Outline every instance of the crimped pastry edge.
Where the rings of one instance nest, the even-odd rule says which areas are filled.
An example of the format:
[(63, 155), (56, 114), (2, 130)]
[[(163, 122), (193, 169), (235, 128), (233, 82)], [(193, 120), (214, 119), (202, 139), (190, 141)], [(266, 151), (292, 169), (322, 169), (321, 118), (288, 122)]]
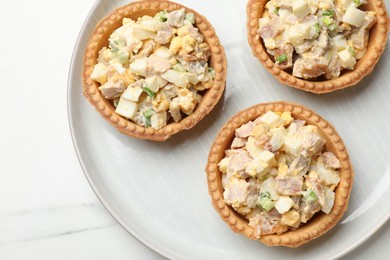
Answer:
[[(164, 141), (173, 135), (181, 131), (190, 129), (194, 126), (205, 116), (211, 112), (220, 99), (225, 88), (227, 64), (224, 49), (219, 40), (212, 25), (208, 22), (206, 18), (195, 11), (182, 5), (168, 1), (157, 1), (146, 0), (144, 1), (132, 2), (124, 6), (117, 8), (105, 17), (99, 22), (90, 38), (85, 51), (82, 76), (83, 82), (83, 94), (95, 108), (107, 121), (121, 132), (129, 136), (141, 139), (146, 139), (154, 141)], [(102, 95), (98, 89), (99, 84), (90, 78), (92, 72), (97, 59), (98, 53), (101, 48), (108, 45), (107, 40), (111, 33), (120, 26), (123, 18), (128, 17), (135, 19), (144, 15), (153, 15), (162, 10), (174, 11), (173, 10), (185, 8), (187, 12), (194, 12), (196, 19), (196, 26), (204, 37), (204, 41), (209, 45), (211, 54), (210, 61), (210, 65), (215, 71), (215, 76), (213, 84), (204, 94), (201, 102), (196, 108), (193, 114), (188, 116), (177, 122), (170, 123), (158, 130), (148, 127), (143, 127), (115, 113), (115, 108)]]
[(354, 70), (341, 72), (341, 76), (335, 79), (320, 81), (313, 81), (301, 79), (293, 76), (277, 67), (270, 57), (257, 32), (259, 28), (259, 18), (261, 18), (262, 13), (268, 0), (249, 0), (247, 7), (247, 38), (253, 54), (276, 79), (281, 83), (305, 91), (320, 94), (334, 91), (355, 85), (366, 76), (370, 74), (379, 60), (386, 47), (390, 24), (390, 20), (387, 14), (383, 0), (378, 0), (368, 1), (367, 5), (367, 9), (376, 12), (377, 22), (370, 30), (369, 40), (367, 50), (364, 56), (356, 63)]
[(319, 115), (310, 109), (302, 105), (283, 101), (273, 102), (258, 104), (239, 112), (228, 121), (219, 132), (212, 145), (209, 153), (208, 160), (205, 170), (207, 175), (208, 186), (208, 190), (211, 197), (213, 206), (220, 216), (229, 226), (234, 232), (243, 234), (250, 239), (255, 240), (254, 230), (248, 224), (248, 220), (241, 216), (232, 208), (224, 202), (223, 195), (223, 190), (221, 182), (221, 173), (218, 167), (218, 163), (224, 156), (224, 152), (230, 145), (234, 137), (235, 131), (238, 127), (247, 122), (255, 119), (268, 111), (280, 112), (289, 111), (295, 119), (299, 119), (306, 120), (307, 124), (316, 125), (320, 130), (322, 137), (326, 139), (326, 150), (332, 151), (341, 162), (340, 177), (340, 182), (335, 192), (335, 202), (330, 214), (320, 213), (316, 213), (314, 217), (305, 224), (295, 230), (290, 230), (280, 235), (273, 234), (261, 236), (260, 241), (268, 246), (284, 246), (293, 248), (298, 247), (324, 234), (337, 224), (347, 209), (354, 177), (353, 169), (344, 143), (333, 126)]

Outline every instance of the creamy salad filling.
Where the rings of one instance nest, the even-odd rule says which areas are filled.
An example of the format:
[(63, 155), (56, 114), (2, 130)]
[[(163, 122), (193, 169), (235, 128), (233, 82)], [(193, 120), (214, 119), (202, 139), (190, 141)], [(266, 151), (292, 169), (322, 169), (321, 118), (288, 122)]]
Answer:
[(210, 56), (209, 46), (204, 42), (203, 37), (195, 26), (195, 15), (191, 13), (186, 13), (184, 8), (170, 12), (162, 11), (153, 16), (144, 16), (135, 21), (128, 18), (123, 18), (123, 25), (112, 33), (109, 39), (109, 46), (101, 49), (98, 58), (98, 62), (94, 67), (91, 78), (101, 84), (99, 89), (105, 98), (112, 101), (116, 108), (115, 112), (141, 126), (159, 129), (163, 127), (171, 120), (177, 122), (187, 115), (191, 115), (201, 100), (203, 91), (213, 86), (214, 70), (207, 64)]
[(359, 8), (367, 2), (364, 0), (300, 0), (296, 1), (288, 0), (271, 0), (266, 5), (263, 15), (259, 20), (259, 34), (263, 41), (268, 53), (274, 57), (276, 65), (282, 69), (292, 69), (292, 75), (299, 78), (308, 79), (316, 79), (320, 77), (327, 79), (337, 78), (344, 69), (353, 70), (356, 63), (366, 52), (369, 35), (369, 30), (376, 22), (375, 12), (369, 11), (364, 11)]
[(218, 165), (222, 175), (223, 196), (225, 203), (233, 207), (235, 211), (249, 219), (249, 226), (253, 227), (258, 239), (262, 235), (283, 233), (290, 229), (295, 229), (312, 218), (315, 213), (321, 211), (328, 214), (333, 207), (335, 196), (335, 190), (340, 180), (339, 172), (340, 162), (332, 152), (324, 151), (325, 139), (321, 136), (317, 127), (313, 125), (307, 125), (305, 121), (294, 119), (289, 112), (278, 113), (269, 111), (255, 120), (243, 125), (235, 131), (235, 136), (229, 149), (225, 151), (225, 156)]

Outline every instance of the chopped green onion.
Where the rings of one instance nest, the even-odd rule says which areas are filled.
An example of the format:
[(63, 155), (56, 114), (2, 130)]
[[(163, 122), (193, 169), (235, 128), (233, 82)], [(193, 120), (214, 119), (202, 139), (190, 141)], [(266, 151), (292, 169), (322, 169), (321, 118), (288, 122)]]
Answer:
[(120, 99), (115, 99), (113, 100), (113, 104), (116, 108), (118, 106), (119, 100)]
[(262, 192), (258, 201), (258, 205), (264, 210), (268, 212), (270, 210), (274, 207), (274, 203), (272, 201), (270, 197), (270, 193), (268, 192)]
[(149, 118), (153, 115), (154, 111), (151, 107), (150, 109), (144, 111), (143, 114), (145, 118)]
[(348, 50), (351, 55), (354, 56), (356, 55), (356, 51), (350, 46), (349, 46)]
[(151, 125), (151, 118), (149, 117), (145, 117), (145, 125), (146, 127), (150, 127)]
[(173, 67), (172, 65), (172, 69), (178, 72), (186, 72), (186, 69), (182, 64), (179, 63), (175, 64)]
[(153, 115), (154, 111), (151, 107), (150, 109), (144, 111), (143, 114), (143, 115), (145, 119), (145, 125), (146, 127), (150, 127), (151, 125), (151, 116)]
[(124, 41), (120, 40), (110, 40), (109, 43), (109, 47), (110, 47), (112, 52), (114, 53), (118, 52), (121, 48), (125, 46), (125, 45)]
[(337, 28), (337, 24), (336, 24), (334, 19), (329, 17), (323, 17), (322, 19), (322, 23), (330, 30), (332, 31), (336, 29)]
[(194, 13), (187, 13), (185, 16), (185, 18), (184, 23), (187, 24), (194, 24), (195, 22), (195, 17)]
[(274, 11), (275, 14), (278, 15), (279, 15), (279, 13), (280, 7), (276, 7)]
[(318, 24), (320, 23), (316, 23), (314, 26), (316, 33), (320, 33), (321, 29), (320, 25)]
[(160, 21), (160, 22), (164, 22), (167, 21), (167, 17), (168, 13), (166, 11), (162, 11), (158, 13), (157, 13), (154, 18)]
[(261, 192), (260, 197), (260, 198), (264, 198), (265, 197), (270, 198), (270, 194), (267, 190), (267, 192)]
[(286, 61), (287, 61), (287, 54), (283, 54), (277, 57), (276, 58), (277, 63), (282, 63)]
[(322, 14), (322, 16), (333, 17), (335, 13), (333, 10), (325, 10)]
[(307, 189), (309, 190), (305, 190), (307, 191), (303, 194), (306, 201), (306, 202), (310, 203), (316, 201), (318, 198), (316, 194), (312, 189)]
[(215, 78), (215, 70), (214, 69), (209, 67), (208, 70), (208, 71), (212, 78)]
[(152, 99), (155, 98), (155, 93), (149, 88), (145, 86), (144, 85), (143, 91), (147, 93)]
[(360, 6), (361, 5), (361, 1), (359, 0), (353, 0), (353, 2), (354, 2), (356, 6)]

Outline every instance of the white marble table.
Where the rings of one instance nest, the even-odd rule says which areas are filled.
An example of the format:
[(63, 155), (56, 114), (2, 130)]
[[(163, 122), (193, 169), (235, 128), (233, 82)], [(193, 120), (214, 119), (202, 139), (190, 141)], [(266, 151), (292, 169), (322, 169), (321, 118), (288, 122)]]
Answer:
[[(1, 4), (2, 15), (0, 17), (1, 31), (0, 46), (1, 54), (0, 58), (1, 92), (0, 113), (1, 117), (0, 136), (0, 259), (159, 259), (163, 258), (141, 244), (119, 226), (99, 202), (86, 180), (79, 165), (73, 148), (68, 126), (66, 103), (67, 74), (73, 48), (80, 28), (94, 0), (51, 1), (47, 0), (24, 1), (15, 1), (3, 0)], [(386, 223), (372, 238), (344, 258), (351, 259), (381, 259), (390, 253), (390, 223)]]

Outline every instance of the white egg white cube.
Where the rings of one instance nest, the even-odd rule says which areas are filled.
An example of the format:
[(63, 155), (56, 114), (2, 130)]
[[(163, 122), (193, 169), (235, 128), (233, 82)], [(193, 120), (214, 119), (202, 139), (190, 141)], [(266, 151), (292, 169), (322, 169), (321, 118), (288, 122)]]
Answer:
[(162, 77), (162, 78), (180, 87), (185, 88), (188, 86), (189, 82), (188, 78), (185, 73), (181, 72), (178, 72), (174, 70), (169, 70), (160, 76)]
[(136, 102), (138, 101), (141, 94), (142, 94), (143, 90), (142, 88), (137, 86), (138, 87), (128, 87), (123, 93), (121, 97), (128, 100)]
[(126, 70), (121, 63), (120, 63), (116, 60), (114, 60), (110, 63), (111, 65), (119, 74), (123, 75), (126, 71)]
[(147, 28), (141, 25), (137, 24), (136, 24), (132, 26), (132, 36), (136, 39), (141, 40), (150, 39), (154, 39), (156, 35), (157, 34)]
[(132, 63), (130, 65), (130, 71), (135, 74), (143, 76), (146, 76), (147, 66), (147, 58), (139, 58), (141, 59), (137, 59)]
[(146, 84), (147, 82), (147, 87), (154, 92), (157, 93), (159, 89), (166, 85), (167, 83), (167, 81), (161, 77), (157, 75), (155, 75), (151, 77), (145, 79)]
[(227, 171), (227, 167), (230, 161), (230, 158), (228, 157), (223, 158), (219, 163), (218, 162), (219, 169), (221, 172), (226, 173)]
[(121, 97), (116, 108), (115, 112), (118, 114), (130, 119), (134, 119), (135, 116), (138, 110), (138, 105), (136, 102), (132, 101), (122, 98)]
[(354, 57), (353, 57), (348, 49), (346, 49), (337, 53), (340, 61), (341, 65), (346, 68), (353, 68), (356, 63), (356, 61)]
[(106, 66), (102, 63), (99, 63), (95, 65), (92, 73), (91, 74), (91, 78), (96, 81), (102, 84), (102, 85), (106, 83), (107, 81), (108, 71)]
[(346, 49), (348, 46), (346, 38), (342, 35), (338, 35), (332, 38), (332, 43), (335, 50), (340, 51)]
[(311, 12), (311, 9), (307, 1), (308, 0), (298, 0), (296, 1), (292, 1), (292, 5), (293, 13), (300, 17), (304, 17), (305, 16)]
[(268, 112), (262, 115), (259, 119), (259, 121), (268, 125), (272, 127), (275, 127), (280, 126), (284, 124), (284, 119), (282, 118), (278, 115), (271, 111), (268, 111)]
[(363, 24), (366, 13), (363, 11), (357, 8), (356, 8), (354, 4), (350, 4), (350, 5), (347, 9), (342, 19), (343, 22), (350, 24), (354, 26), (359, 27)]
[(245, 172), (249, 175), (253, 177), (255, 176), (260, 179), (268, 173), (269, 169), (268, 165), (262, 161), (260, 160), (251, 160), (253, 161), (249, 162), (245, 170)]
[(294, 201), (288, 196), (279, 196), (275, 203), (274, 202), (275, 207), (280, 214), (283, 214), (289, 211), (294, 204)]
[(275, 154), (266, 150), (265, 150), (260, 153), (259, 158), (260, 159), (264, 162), (269, 165), (274, 163), (275, 161)]
[(167, 116), (165, 111), (158, 113), (154, 113), (151, 117), (151, 126), (156, 129), (159, 129), (166, 125), (166, 118)]
[(298, 139), (293, 137), (287, 136), (284, 143), (283, 148), (284, 151), (296, 157), (302, 152), (303, 146), (303, 145), (302, 141)]

